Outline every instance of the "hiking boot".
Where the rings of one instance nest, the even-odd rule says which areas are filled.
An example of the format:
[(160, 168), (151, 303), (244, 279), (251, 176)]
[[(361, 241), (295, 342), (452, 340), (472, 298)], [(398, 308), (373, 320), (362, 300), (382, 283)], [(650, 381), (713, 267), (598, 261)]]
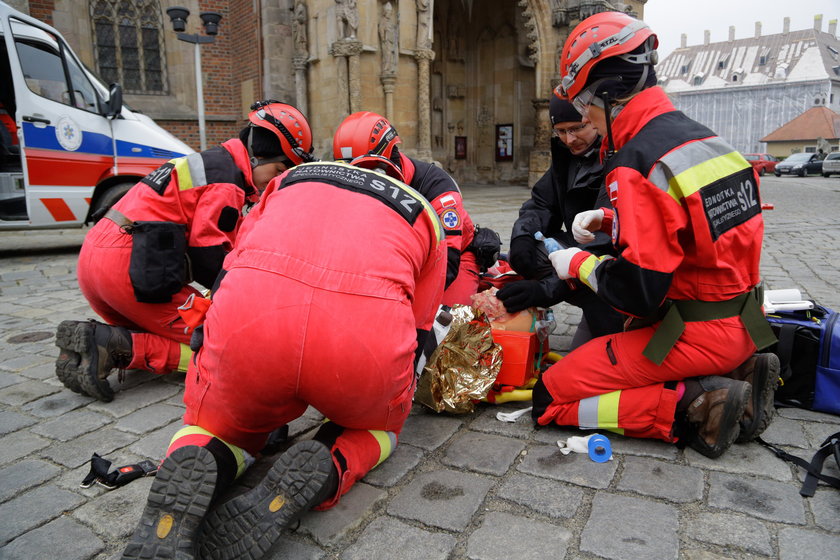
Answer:
[[(700, 453), (711, 458), (719, 457), (733, 443), (740, 433), (739, 422), (750, 399), (751, 387), (749, 383), (720, 376), (705, 376), (685, 380), (687, 394), (698, 389), (702, 392), (690, 402), (685, 413), (685, 419), (689, 426), (689, 438), (688, 445)], [(690, 387), (696, 383), (700, 387)]]
[(99, 400), (106, 402), (113, 400), (114, 393), (107, 378), (113, 368), (126, 368), (132, 360), (132, 345), (131, 334), (127, 329), (91, 320), (77, 323), (69, 348), (80, 354), (80, 361), (77, 370), (77, 379), (82, 391)]
[(780, 371), (780, 365), (778, 357), (771, 353), (755, 354), (733, 371), (725, 375), (726, 377), (750, 383), (752, 390), (752, 396), (746, 406), (740, 425), (740, 434), (735, 441), (740, 443), (751, 441), (760, 435), (767, 427), (775, 416), (774, 393), (779, 381)]
[(79, 375), (78, 371), (81, 360), (81, 355), (71, 347), (76, 327), (81, 321), (62, 321), (57, 328), (55, 345), (60, 349), (59, 356), (56, 361), (56, 375), (65, 387), (77, 393), (83, 393), (78, 379)]
[(123, 553), (122, 560), (162, 558), (184, 560), (191, 560), (197, 558), (196, 536), (212, 501), (218, 478), (217, 462), (207, 448), (192, 445), (176, 449), (163, 462), (150, 489), (148, 500), (140, 520)]
[(263, 557), (279, 538), (283, 529), (304, 513), (331, 496), (337, 490), (338, 476), (329, 448), (319, 441), (305, 440), (294, 444), (280, 456), (260, 483), (249, 491), (221, 505), (209, 514), (204, 524), (199, 549), (202, 558), (230, 560), (239, 559), (255, 560)]

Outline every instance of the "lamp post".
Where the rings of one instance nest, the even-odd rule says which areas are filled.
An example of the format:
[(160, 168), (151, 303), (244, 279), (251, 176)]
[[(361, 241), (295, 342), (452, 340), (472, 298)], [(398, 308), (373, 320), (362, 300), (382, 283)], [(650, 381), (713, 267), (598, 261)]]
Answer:
[(199, 16), (207, 34), (206, 36), (185, 33), (187, 19), (190, 13), (188, 9), (181, 7), (171, 7), (166, 10), (179, 40), (194, 44), (196, 93), (197, 95), (200, 148), (203, 152), (206, 148), (205, 112), (204, 106), (202, 70), (201, 63), (200, 44), (213, 43), (218, 32), (218, 25), (223, 15), (216, 12), (201, 12)]

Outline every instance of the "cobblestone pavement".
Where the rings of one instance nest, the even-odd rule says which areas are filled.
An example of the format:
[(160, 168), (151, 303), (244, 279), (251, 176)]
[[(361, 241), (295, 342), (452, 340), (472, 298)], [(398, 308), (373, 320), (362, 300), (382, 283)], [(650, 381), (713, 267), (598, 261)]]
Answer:
[[(311, 513), (272, 550), (269, 558), (366, 560), (373, 559), (597, 559), (840, 558), (840, 492), (822, 485), (810, 500), (798, 495), (802, 472), (755, 443), (736, 445), (716, 461), (662, 442), (610, 436), (616, 459), (599, 465), (583, 455), (562, 456), (554, 442), (577, 433), (570, 429), (548, 428), (535, 431), (526, 417), (512, 424), (496, 421), (496, 412), (520, 408), (510, 403), (502, 406), (482, 405), (472, 414), (457, 416), (436, 415), (417, 405), (409, 418), (395, 454), (361, 482), (331, 512)], [(145, 458), (160, 459), (170, 438), (180, 425), (183, 376), (154, 377), (130, 371), (113, 403), (101, 403), (65, 390), (54, 375), (54, 330), (59, 321), (93, 316), (76, 285), (75, 261), (84, 231), (0, 232), (0, 555), (4, 560), (117, 558), (141, 513), (152, 479), (141, 479), (114, 491), (78, 487), (94, 451), (122, 466)], [(764, 180), (764, 199), (776, 207), (766, 213), (767, 231), (762, 269), (769, 288), (799, 287), (807, 297), (840, 310), (840, 182), (835, 178), (769, 178)], [(767, 440), (808, 459), (826, 435), (840, 430), (840, 417), (793, 409), (782, 410), (765, 434)], [(510, 228), (528, 189), (512, 187), (465, 186), (467, 206), (477, 223), (500, 230), (507, 248)], [(555, 309), (560, 324), (551, 342), (555, 350), (565, 350), (580, 313), (562, 304)], [(310, 412), (291, 426), (293, 436), (306, 436), (321, 418)], [(241, 482), (252, 486), (270, 462), (263, 460)], [(840, 475), (833, 464), (828, 474)]]

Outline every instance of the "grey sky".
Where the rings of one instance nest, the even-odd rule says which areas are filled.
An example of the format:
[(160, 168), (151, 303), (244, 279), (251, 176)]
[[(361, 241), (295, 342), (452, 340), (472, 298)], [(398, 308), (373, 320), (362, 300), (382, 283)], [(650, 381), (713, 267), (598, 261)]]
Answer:
[(705, 30), (709, 30), (711, 43), (728, 40), (730, 26), (735, 25), (735, 39), (754, 37), (756, 20), (762, 22), (762, 36), (782, 32), (784, 17), (790, 17), (790, 30), (799, 30), (813, 27), (815, 15), (822, 14), (822, 30), (827, 32), (829, 20), (840, 20), (840, 0), (648, 0), (644, 8), (644, 19), (657, 34), (660, 41), (660, 59), (664, 59), (672, 50), (679, 47), (681, 34), (686, 33), (688, 45), (702, 44)]

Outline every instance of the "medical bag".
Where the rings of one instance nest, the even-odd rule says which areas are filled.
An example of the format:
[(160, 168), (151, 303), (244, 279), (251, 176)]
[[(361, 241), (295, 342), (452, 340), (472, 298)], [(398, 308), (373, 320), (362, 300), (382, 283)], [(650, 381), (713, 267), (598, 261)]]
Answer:
[(840, 329), (837, 325), (839, 314), (833, 310), (815, 304), (813, 309), (793, 311), (774, 311), (766, 316), (778, 338), (778, 342), (767, 350), (776, 354), (780, 359), (782, 383), (776, 391), (776, 401), (779, 405), (810, 409), (840, 415)]

